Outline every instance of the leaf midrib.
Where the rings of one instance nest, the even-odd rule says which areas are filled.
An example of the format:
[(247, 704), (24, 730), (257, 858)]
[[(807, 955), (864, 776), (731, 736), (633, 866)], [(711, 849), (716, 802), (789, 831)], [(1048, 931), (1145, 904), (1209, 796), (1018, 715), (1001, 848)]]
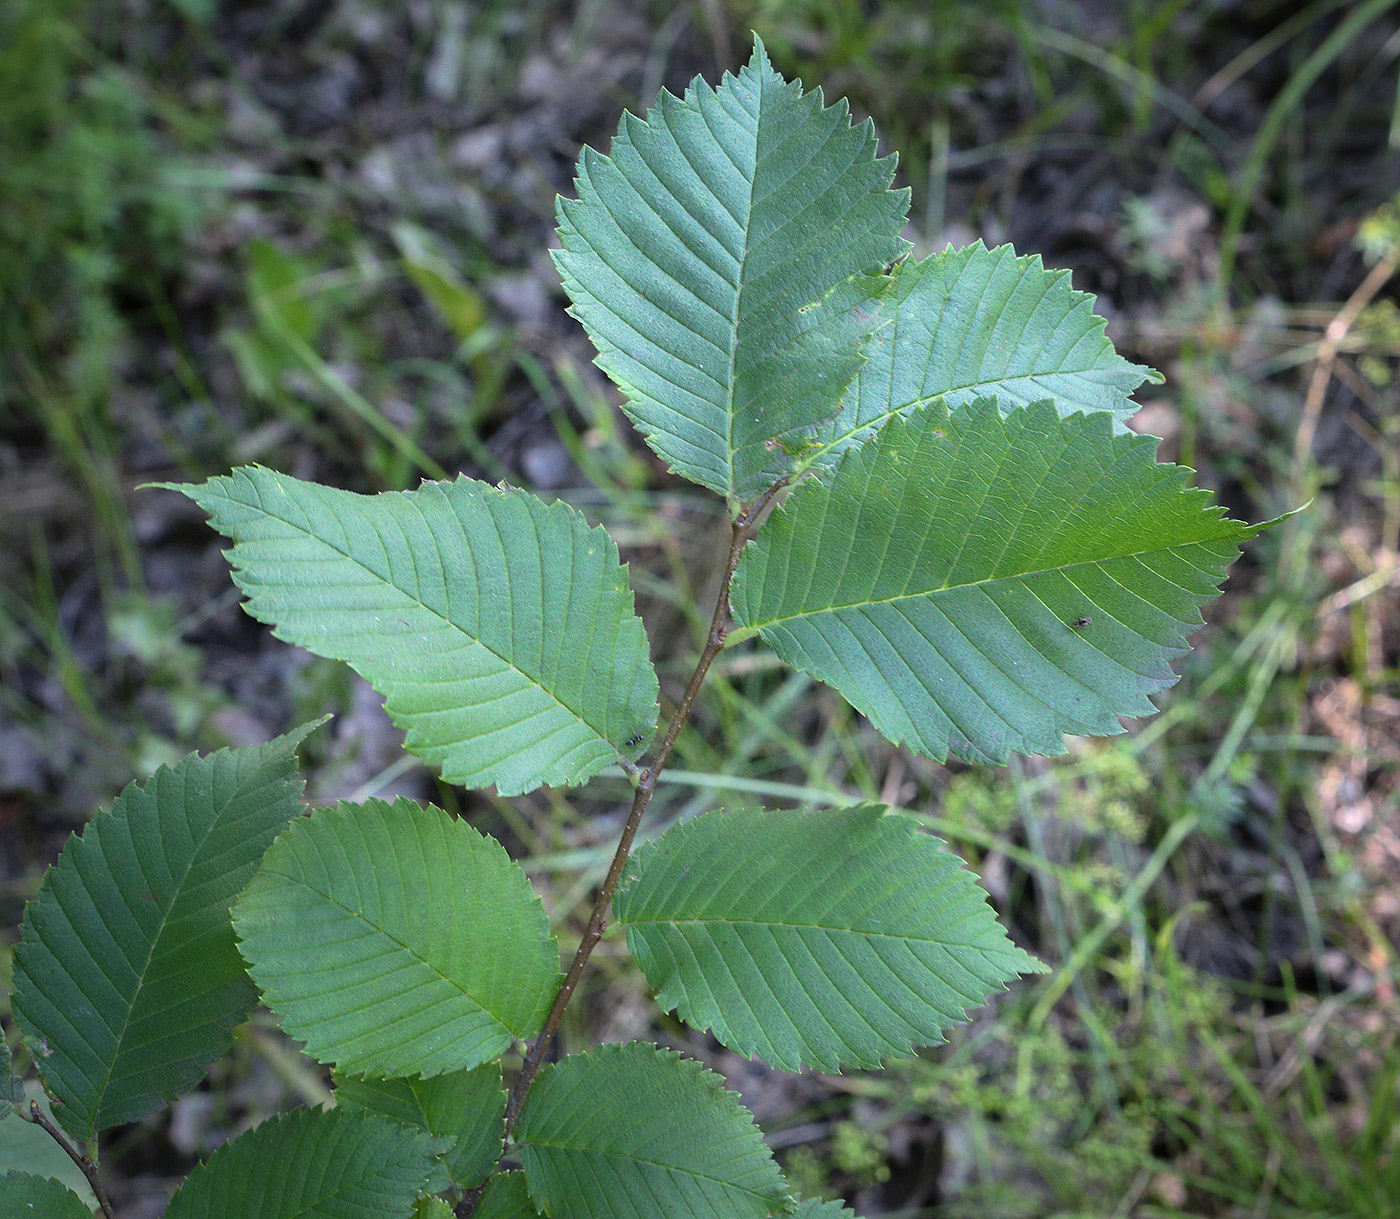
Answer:
[(798, 931), (810, 930), (853, 935), (871, 939), (882, 939), (935, 945), (946, 948), (965, 947), (980, 947), (975, 943), (968, 941), (951, 941), (914, 934), (868, 931), (856, 928), (829, 926), (817, 923), (796, 923), (779, 920), (742, 919), (718, 917), (696, 917), (681, 918), (618, 919), (620, 926), (680, 926), (686, 924), (705, 925), (716, 924), (765, 928), (785, 928)]
[(283, 880), (299, 886), (307, 892), (323, 899), (326, 903), (339, 909), (348, 916), (391, 942), (411, 958), (424, 966), (461, 996), (468, 999), (489, 1016), (513, 1039), (517, 1034), (502, 1017), (454, 979), (446, 975), (432, 962), (426, 959), (396, 935), (373, 922), (361, 912), (344, 904), (340, 899), (309, 884), (300, 878), (283, 873), (273, 872)]
[(1118, 560), (1171, 552), (1186, 546), (1201, 545), (1212, 540), (1228, 540), (1224, 534), (1215, 538), (1201, 538), (1166, 545), (1114, 554), (1067, 564), (1015, 573), (1000, 577), (991, 577), (954, 584), (941, 585), (930, 589), (887, 597), (865, 599), (853, 602), (814, 607), (762, 620), (750, 620), (743, 625), (747, 631), (758, 630), (796, 620), (848, 609), (861, 609), (878, 605), (893, 605), (900, 602), (923, 600), (940, 594), (968, 588), (978, 588), (1010, 581), (1028, 580), (1038, 576), (1071, 571)]
[(537, 1138), (521, 1138), (523, 1145), (559, 1151), (575, 1151), (595, 1154), (661, 1169), (668, 1172), (680, 1173), (688, 1177), (706, 1181), (747, 1194), (762, 1200), (771, 1200), (773, 1196), (739, 1184), (730, 1179), (718, 1177), (683, 1166), (655, 1160), (610, 1148), (574, 1143), (561, 1144)]
[(751, 236), (753, 224), (754, 198), (758, 175), (759, 158), (758, 154), (759, 134), (763, 105), (764, 75), (760, 67), (757, 80), (758, 98), (754, 114), (754, 170), (748, 182), (748, 198), (742, 231), (743, 248), (739, 263), (730, 321), (730, 346), (728, 375), (725, 390), (725, 408), (727, 423), (725, 440), (726, 486), (727, 495), (733, 497), (736, 492), (736, 459), (735, 427), (737, 413), (734, 406), (737, 383), (737, 359), (739, 348), (741, 305), (748, 284), (746, 278), (747, 260), (752, 248)]
[[(211, 820), (204, 833), (196, 842), (167, 907), (162, 911), (156, 931), (149, 941), (146, 954), (120, 1028), (115, 1034), (114, 1049), (110, 1062), (106, 1064), (101, 1085), (97, 1091), (93, 1108), (92, 1129), (96, 1132), (107, 1092), (113, 1087), (115, 1066), (122, 1053), (124, 1040), (128, 1031), (142, 991), (145, 987), (157, 946), (166, 932), (171, 916), (184, 890), (185, 882), (194, 870), (202, 849), (216, 830), (224, 814), (236, 798), (245, 794), (240, 784)], [(130, 813), (125, 809), (129, 825)], [(187, 789), (188, 777), (182, 787)]]
[[(369, 574), (386, 587), (394, 589), (409, 598), (415, 606), (434, 616), (460, 634), (467, 640), (494, 656), (510, 669), (516, 672), (595, 734), (599, 740), (615, 750), (617, 746), (579, 710), (573, 707), (536, 677), (440, 611), (422, 601), (394, 582), (381, 575), (361, 560), (325, 538), (265, 507), (260, 492), (256, 510), (332, 551)], [(230, 504), (244, 508), (255, 507), (224, 492), (220, 497)], [(259, 598), (259, 594), (245, 588), (251, 602)], [(248, 544), (241, 538), (235, 540), (238, 545)], [(234, 561), (239, 564), (235, 550)], [(422, 510), (415, 507), (422, 517)]]
[[(1066, 368), (986, 378), (944, 388), (933, 393), (912, 398), (888, 409), (824, 443), (805, 459), (808, 464), (833, 448), (863, 432), (879, 428), (904, 413), (930, 406), (948, 395), (986, 388), (990, 390), (1013, 381), (1037, 381), (1044, 376), (1077, 376), (1100, 370), (1093, 365), (1082, 368)], [(1117, 418), (1134, 413), (1138, 407), (1126, 396), (1120, 408), (1101, 409)], [(1046, 400), (1056, 399), (1054, 395), (1047, 393)]]

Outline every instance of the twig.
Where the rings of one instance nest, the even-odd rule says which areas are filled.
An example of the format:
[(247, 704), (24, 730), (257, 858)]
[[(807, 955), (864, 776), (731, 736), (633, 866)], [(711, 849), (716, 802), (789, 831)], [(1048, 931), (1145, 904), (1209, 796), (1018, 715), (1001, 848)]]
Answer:
[(50, 1135), (83, 1173), (99, 1203), (104, 1219), (115, 1219), (115, 1213), (99, 1178), (96, 1166), (90, 1158), (77, 1150), (58, 1127), (46, 1116), (36, 1100), (30, 1103), (30, 1119)]
[(1293, 460), (1293, 479), (1295, 490), (1301, 492), (1307, 459), (1311, 451), (1324, 398), (1332, 377), (1338, 349), (1361, 313), (1400, 266), (1400, 245), (1379, 261), (1328, 324), (1317, 354), (1315, 367), (1309, 385), (1295, 441)]
[[(614, 857), (597, 895), (583, 936), (541, 1031), (529, 1049), (510, 1094), (505, 1112), (504, 1135), (508, 1138), (589, 959), (605, 930), (607, 912), (629, 856), (635, 836), (665, 765), (715, 657), (723, 647), (729, 628), (729, 590), (742, 550), (752, 536), (763, 513), (787, 482), (785, 478), (739, 514), (733, 523), (731, 543), (712, 620), (699, 660), (650, 766), (642, 772)], [(469, 1190), (455, 1209), (458, 1219), (467, 1219), (475, 1210), (485, 1185)]]

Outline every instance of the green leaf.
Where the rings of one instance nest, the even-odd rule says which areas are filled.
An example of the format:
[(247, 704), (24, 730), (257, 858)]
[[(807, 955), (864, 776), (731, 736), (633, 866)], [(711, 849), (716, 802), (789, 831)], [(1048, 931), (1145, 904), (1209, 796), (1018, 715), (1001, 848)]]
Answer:
[(440, 249), (434, 236), (406, 220), (392, 225), (391, 232), (408, 275), (428, 299), (458, 339), (464, 341), (472, 339), (487, 325), (491, 314), (490, 307), (482, 294), (464, 280), (447, 254)]
[(645, 120), (624, 114), (609, 156), (584, 148), (576, 182), (578, 199), (558, 201), (560, 250), (554, 255), (576, 315), (600, 352), (597, 361), (629, 398), (625, 408), (657, 453), (677, 472), (734, 500), (754, 497), (795, 467), (786, 447), (831, 416), (856, 369), (873, 320), (857, 309), (864, 296), (850, 280), (859, 273), (877, 271), (907, 248), (898, 235), (907, 209), (908, 191), (890, 191), (894, 158), (876, 158), (876, 138), (869, 122), (853, 128), (845, 101), (826, 108), (820, 90), (805, 94), (774, 71), (759, 41), (738, 77), (727, 75), (716, 90), (697, 77), (681, 99), (664, 92)]
[(417, 491), (364, 496), (300, 481), (259, 467), (246, 467), (198, 486), (174, 486), (210, 513), (212, 526), (236, 542), (229, 556), (249, 614), (274, 626), (275, 635), (325, 656), (345, 660), (385, 696), (388, 713), (407, 733), (407, 749), (442, 769), (444, 780), (470, 786), (495, 783), (502, 795), (519, 794), (543, 784), (578, 783), (619, 758), (635, 759), (657, 722), (657, 683), (645, 635), (614, 542), (571, 508), (513, 489), (498, 489), (470, 479), (425, 484)]
[(541, 1219), (540, 1214), (531, 1203), (524, 1173), (516, 1171), (497, 1174), (487, 1183), (474, 1214), (474, 1219)]
[(891, 287), (868, 306), (889, 321), (870, 341), (867, 356), (836, 417), (822, 429), (819, 438), (825, 463), (869, 436), (892, 417), (943, 396), (950, 411), (986, 396), (995, 396), (1003, 412), (1050, 398), (1061, 415), (1102, 410), (1113, 413), (1117, 431), (1138, 408), (1128, 397), (1144, 380), (1161, 381), (1161, 374), (1118, 357), (1105, 333), (1105, 321), (1093, 313), (1094, 297), (1071, 288), (1069, 270), (1047, 271), (1038, 256), (1017, 257), (1009, 244), (989, 250), (979, 243), (894, 267)]
[(533, 1203), (553, 1219), (654, 1219), (658, 1216), (685, 1216), (689, 1219), (753, 1219), (793, 1209), (781, 1175), (749, 1114), (725, 1088), (723, 1079), (694, 1061), (649, 1044), (635, 1042), (572, 1055), (539, 1073), (514, 1134)]
[(47, 1088), (57, 1098), (56, 1117), (70, 1134), (87, 1141), (99, 1130), (139, 1119), (200, 1080), (208, 1064), (228, 1047), (233, 1027), (244, 1020), (258, 998), (236, 947), (228, 909), (274, 838), (300, 808), (293, 750), (314, 725), (310, 723), (266, 745), (189, 757), (128, 788), (68, 844), (26, 912), (16, 956), (14, 1012)]
[(323, 268), (263, 238), (254, 238), (248, 245), (249, 258), (248, 293), (256, 315), (277, 333), (285, 332), (307, 343), (314, 343), (327, 319), (329, 298), (323, 293), (305, 291), (304, 285), (322, 272)]
[(165, 1219), (408, 1219), (416, 1198), (428, 1179), (435, 1142), (427, 1133), (366, 1112), (301, 1110), (271, 1118), (220, 1148), (191, 1172), (170, 1203)]
[(741, 811), (705, 814), (676, 827), (637, 852), (613, 904), (632, 951), (663, 1006), (735, 1050), (786, 1070), (880, 1066), (882, 1059), (942, 1041), (942, 1033), (1020, 972), (1038, 970), (1035, 961), (1009, 942), (970, 871), (907, 817), (886, 815), (881, 805), (834, 810)]
[(418, 1126), (451, 1143), (427, 1188), (437, 1193), (451, 1186), (468, 1187), (480, 1183), (493, 1171), (502, 1151), (505, 1101), (500, 1064), (492, 1062), (471, 1070), (453, 1072), (426, 1079), (419, 1077), (380, 1079), (337, 1076), (335, 1094), (338, 1106), (371, 1110), (407, 1125)]
[(814, 1199), (806, 1199), (801, 1202), (793, 1215), (793, 1219), (842, 1219), (848, 1217), (855, 1219), (855, 1212), (836, 1201), (825, 1201)]
[(92, 1219), (92, 1211), (77, 1194), (55, 1179), (23, 1172), (0, 1172), (0, 1214), (12, 1219)]
[(1187, 641), (1242, 543), (1259, 530), (1227, 519), (1204, 490), (1186, 488), (1187, 469), (1154, 463), (1155, 438), (1113, 433), (1109, 413), (1060, 417), (1050, 404), (1035, 404), (1004, 416), (986, 399), (951, 414), (939, 402), (886, 426), (874, 441), (848, 452), (828, 479), (802, 482), (741, 559), (733, 592), (734, 642), (759, 632), (788, 663), (834, 686), (888, 738), (941, 761), (949, 751), (970, 762), (1002, 764), (1010, 753), (1063, 754), (1062, 733), (1105, 735), (1123, 731), (1116, 717), (1152, 714), (1149, 695), (1175, 683), (1169, 661), (1187, 651)]
[(427, 1196), (420, 1196), (415, 1202), (413, 1213), (413, 1219), (453, 1219), (454, 1210), (446, 1201), (440, 1198)]
[(323, 810), (292, 825), (276, 842), (234, 909), (234, 923), (253, 976), (290, 1034), (305, 1042), (308, 1054), (357, 1076), (431, 1076), (478, 1066), (539, 1031), (558, 986), (558, 950), (546, 916), (527, 879), (499, 843), (439, 810), (401, 799), (392, 804), (380, 800)]
[[(0, 1173), (11, 1171), (29, 1173), (58, 1180), (85, 1201), (89, 1211), (96, 1209), (97, 1201), (83, 1173), (45, 1129), (15, 1114), (0, 1120)], [(54, 1121), (53, 1107), (37, 1081), (30, 1081), (25, 1087), (26, 1096), (20, 1109), (27, 1111), (30, 1102), (37, 1103), (49, 1120)]]

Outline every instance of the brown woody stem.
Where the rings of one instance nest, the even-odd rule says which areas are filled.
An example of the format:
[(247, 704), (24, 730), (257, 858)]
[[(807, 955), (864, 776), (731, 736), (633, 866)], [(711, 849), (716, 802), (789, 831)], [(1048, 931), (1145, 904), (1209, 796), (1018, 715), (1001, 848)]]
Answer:
[(116, 1219), (111, 1203), (100, 1181), (95, 1163), (86, 1155), (79, 1152), (60, 1129), (49, 1119), (35, 1100), (30, 1103), (30, 1120), (43, 1129), (50, 1135), (83, 1173), (97, 1199), (104, 1219)]
[[(527, 1053), (509, 1097), (505, 1113), (504, 1133), (507, 1138), (516, 1124), (531, 1085), (537, 1075), (589, 959), (606, 927), (606, 914), (629, 857), (638, 827), (653, 795), (659, 777), (686, 722), (714, 658), (723, 647), (729, 628), (729, 596), (731, 583), (743, 548), (754, 532), (762, 514), (786, 483), (783, 479), (742, 512), (733, 522), (731, 542), (713, 616), (702, 652), (650, 766), (642, 772), (614, 857), (597, 895), (585, 931), (541, 1031)], [(466, 1193), (456, 1209), (458, 1219), (468, 1219), (475, 1209), (484, 1187), (480, 1186)]]

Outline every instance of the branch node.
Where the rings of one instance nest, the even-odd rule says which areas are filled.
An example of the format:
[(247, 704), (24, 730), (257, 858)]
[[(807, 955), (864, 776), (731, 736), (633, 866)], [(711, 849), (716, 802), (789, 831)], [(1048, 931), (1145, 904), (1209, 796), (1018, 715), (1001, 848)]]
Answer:
[(96, 1165), (89, 1156), (78, 1151), (65, 1135), (44, 1113), (37, 1101), (30, 1100), (30, 1120), (48, 1133), (83, 1173), (98, 1202), (104, 1219), (115, 1219), (115, 1214), (97, 1173)]
[[(606, 915), (628, 859), (638, 827), (677, 738), (690, 713), (705, 678), (730, 629), (728, 596), (743, 548), (756, 530), (758, 518), (788, 481), (783, 478), (742, 511), (732, 524), (732, 535), (719, 592), (705, 644), (686, 689), (675, 710), (651, 765), (640, 773), (631, 808), (611, 864), (596, 897), (589, 921), (542, 1029), (526, 1055), (507, 1101), (503, 1131), (507, 1139), (517, 1122), (527, 1094), (539, 1070), (587, 962), (606, 928)], [(469, 1219), (481, 1197), (479, 1189), (466, 1193), (455, 1211), (459, 1219)]]

